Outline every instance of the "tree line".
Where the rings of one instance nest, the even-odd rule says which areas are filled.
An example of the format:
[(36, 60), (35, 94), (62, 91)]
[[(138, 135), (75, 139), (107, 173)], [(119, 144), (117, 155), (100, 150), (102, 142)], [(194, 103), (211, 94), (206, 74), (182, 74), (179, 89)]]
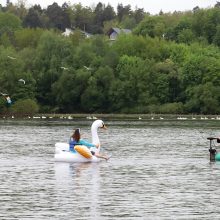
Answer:
[(84, 30), (92, 34), (103, 34), (109, 27), (114, 26), (119, 26), (128, 28), (132, 28), (136, 26), (144, 17), (147, 13), (143, 9), (139, 8), (132, 10), (130, 5), (123, 6), (123, 4), (118, 4), (116, 13), (114, 9), (110, 4), (106, 5), (100, 2), (95, 6), (93, 8), (89, 7), (83, 7), (81, 3), (70, 5), (72, 4), (64, 3), (61, 7), (55, 2), (51, 5), (44, 9), (39, 5), (35, 5), (27, 9), (25, 6), (25, 0), (19, 0), (17, 4), (13, 5), (9, 0), (5, 8), (0, 5), (0, 11), (5, 12), (11, 13), (17, 16), (21, 21), (22, 27), (27, 28), (41, 28), (48, 29), (55, 28), (59, 30), (63, 31), (67, 28), (78, 29)]
[[(161, 12), (157, 15), (151, 15), (142, 9), (136, 9), (132, 11), (130, 6), (118, 5), (117, 12), (109, 5), (98, 3), (94, 9), (77, 4), (72, 6), (64, 4), (61, 8), (55, 3), (43, 9), (36, 5), (28, 9), (23, 6), (21, 0), (19, 5), (13, 5), (10, 1), (6, 7), (0, 7), (0, 92), (9, 94), (12, 101), (11, 106), (6, 106), (5, 97), (0, 98), (0, 113), (27, 114), (39, 111), (46, 113), (95, 113), (179, 113), (216, 114), (220, 113), (220, 5), (218, 1), (213, 8), (201, 9), (196, 7), (190, 11), (169, 13)], [(109, 27), (130, 28), (133, 34), (122, 34), (114, 41), (110, 41), (106, 33)], [(66, 37), (61, 34), (66, 27), (75, 29), (72, 35)], [(86, 38), (82, 35), (80, 30), (85, 30), (93, 34), (91, 38)], [(25, 84), (18, 80), (25, 79)]]

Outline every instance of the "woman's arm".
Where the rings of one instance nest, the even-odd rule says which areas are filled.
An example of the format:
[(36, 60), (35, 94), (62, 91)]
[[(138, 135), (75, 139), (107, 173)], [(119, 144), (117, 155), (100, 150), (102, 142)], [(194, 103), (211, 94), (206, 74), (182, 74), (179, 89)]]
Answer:
[(91, 147), (97, 147), (95, 145), (86, 141), (81, 139), (78, 143), (82, 145), (84, 145), (90, 148)]

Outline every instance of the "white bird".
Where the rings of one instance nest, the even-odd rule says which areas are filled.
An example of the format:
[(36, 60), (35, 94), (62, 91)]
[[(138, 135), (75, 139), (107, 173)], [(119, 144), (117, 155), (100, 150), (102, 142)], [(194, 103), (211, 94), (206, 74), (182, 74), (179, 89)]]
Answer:
[(25, 80), (24, 79), (20, 79), (17, 81), (22, 82), (25, 84)]
[(83, 67), (86, 68), (84, 69), (90, 70), (92, 69), (86, 66)]
[(17, 59), (8, 55), (7, 57), (10, 59), (14, 60)]
[(62, 68), (60, 69), (68, 70), (70, 68), (64, 67), (63, 66), (59, 68)]
[(0, 94), (3, 96), (8, 96), (8, 94), (2, 93)]

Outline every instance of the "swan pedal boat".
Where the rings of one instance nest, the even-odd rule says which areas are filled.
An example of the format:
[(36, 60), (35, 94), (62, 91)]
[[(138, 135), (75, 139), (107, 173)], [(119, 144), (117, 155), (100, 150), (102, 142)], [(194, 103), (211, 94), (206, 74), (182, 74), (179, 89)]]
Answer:
[[(83, 155), (76, 151), (77, 152), (70, 152), (68, 143), (63, 143), (59, 142), (55, 144), (55, 153), (54, 158), (56, 162), (67, 162), (72, 163), (76, 162), (76, 163), (95, 162), (99, 162), (100, 160), (100, 158), (95, 157), (97, 156), (91, 155), (89, 159), (83, 156)], [(98, 135), (98, 128), (105, 128), (104, 122), (101, 120), (95, 120), (92, 125), (91, 127), (92, 139), (92, 143), (95, 144), (99, 144), (99, 147), (97, 148), (93, 148), (95, 147), (90, 148), (89, 151), (91, 150), (98, 153), (100, 152), (100, 147), (100, 143)], [(82, 144), (82, 148), (84, 148), (88, 150), (86, 146), (83, 146)]]

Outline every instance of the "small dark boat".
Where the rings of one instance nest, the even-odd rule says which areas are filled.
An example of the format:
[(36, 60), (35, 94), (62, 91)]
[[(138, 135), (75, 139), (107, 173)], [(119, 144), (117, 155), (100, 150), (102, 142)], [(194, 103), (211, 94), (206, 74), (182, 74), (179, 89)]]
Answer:
[(220, 153), (217, 152), (215, 144), (215, 140), (217, 143), (220, 143), (220, 138), (213, 137), (209, 137), (207, 138), (210, 142), (209, 150), (210, 154), (210, 161), (212, 162), (216, 161), (220, 161)]

